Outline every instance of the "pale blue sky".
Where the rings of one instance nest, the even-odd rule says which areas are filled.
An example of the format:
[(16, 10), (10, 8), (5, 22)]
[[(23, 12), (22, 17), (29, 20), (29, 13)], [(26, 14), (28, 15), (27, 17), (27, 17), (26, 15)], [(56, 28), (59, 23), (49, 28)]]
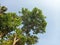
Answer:
[(27, 8), (31, 10), (35, 7), (37, 7), (42, 10), (43, 14), (47, 17), (46, 20), (48, 24), (47, 23), (46, 33), (44, 34), (40, 34), (38, 35), (39, 39), (39, 42), (35, 45), (60, 45), (59, 41), (60, 43), (60, 23), (59, 25), (60, 21), (60, 0), (0, 0), (1, 5), (3, 5), (7, 7), (8, 7), (8, 11), (11, 12), (11, 11), (14, 12), (18, 12), (22, 7)]

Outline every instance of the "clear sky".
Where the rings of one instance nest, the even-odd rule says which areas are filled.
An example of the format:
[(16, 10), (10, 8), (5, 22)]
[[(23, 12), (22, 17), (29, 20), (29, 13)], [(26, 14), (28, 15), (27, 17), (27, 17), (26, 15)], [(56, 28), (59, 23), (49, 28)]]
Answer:
[(14, 12), (18, 12), (22, 7), (27, 8), (31, 10), (35, 7), (37, 7), (42, 10), (43, 14), (48, 18), (46, 18), (47, 24), (46, 33), (44, 34), (40, 34), (38, 35), (39, 39), (39, 42), (35, 45), (60, 45), (60, 0), (0, 0), (1, 5), (7, 6), (8, 7), (8, 11), (11, 12), (11, 11)]

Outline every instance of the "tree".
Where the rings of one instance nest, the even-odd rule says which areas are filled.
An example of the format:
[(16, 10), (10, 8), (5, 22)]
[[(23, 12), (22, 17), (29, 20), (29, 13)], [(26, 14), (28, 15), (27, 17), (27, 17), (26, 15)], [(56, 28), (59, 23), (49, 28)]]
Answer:
[[(45, 30), (47, 23), (45, 19), (46, 17), (43, 15), (41, 10), (35, 7), (35, 9), (34, 7), (32, 11), (31, 11), (26, 8), (22, 8), (22, 9), (23, 10), (18, 12), (22, 14), (22, 16), (18, 16), (17, 14), (12, 12), (13, 13), (8, 12), (10, 13), (4, 11), (7, 11), (7, 8), (4, 6), (0, 6), (0, 39), (1, 37), (0, 41), (0, 45), (26, 45), (24, 44), (28, 45), (32, 45), (38, 42), (38, 37), (36, 35), (39, 33), (44, 33), (45, 31)], [(24, 25), (21, 27), (19, 26)], [(3, 9), (3, 7), (4, 7), (4, 8)], [(33, 33), (30, 33), (31, 32)]]
[[(46, 32), (45, 31), (46, 25), (47, 24), (45, 20), (46, 17), (43, 15), (41, 10), (37, 8), (35, 8), (31, 11), (27, 10), (29, 9), (23, 8), (22, 9), (22, 17), (21, 15), (22, 19), (22, 23), (23, 25), (22, 29), (24, 33), (25, 34), (26, 34), (27, 39), (27, 43), (26, 41), (27, 45), (31, 45), (36, 43), (38, 38), (35, 34), (42, 33)], [(32, 31), (32, 36), (30, 32)]]

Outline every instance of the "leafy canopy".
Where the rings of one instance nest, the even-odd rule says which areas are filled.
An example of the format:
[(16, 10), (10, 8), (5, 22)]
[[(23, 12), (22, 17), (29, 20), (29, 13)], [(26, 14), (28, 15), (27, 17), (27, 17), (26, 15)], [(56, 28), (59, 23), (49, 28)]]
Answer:
[[(42, 11), (39, 9), (38, 8), (33, 8), (33, 10), (30, 11), (30, 10), (28, 10), (27, 8), (22, 8), (22, 10), (20, 12), (22, 14), (22, 16), (18, 16), (16, 13), (13, 13), (13, 12), (4, 12), (7, 11), (7, 8), (5, 6), (0, 6), (0, 37), (1, 39), (0, 39), (0, 45), (25, 45), (26, 43), (27, 45), (32, 45), (32, 44), (35, 44), (38, 41), (38, 37), (35, 35), (39, 33), (44, 33), (45, 32), (45, 28), (46, 28), (47, 23), (45, 19), (46, 17), (43, 15)], [(16, 43), (14, 43), (14, 39), (15, 41), (18, 39), (18, 41)], [(20, 26), (23, 25), (20, 29)], [(32, 32), (31, 34), (30, 32)], [(16, 40), (15, 39), (16, 39)]]

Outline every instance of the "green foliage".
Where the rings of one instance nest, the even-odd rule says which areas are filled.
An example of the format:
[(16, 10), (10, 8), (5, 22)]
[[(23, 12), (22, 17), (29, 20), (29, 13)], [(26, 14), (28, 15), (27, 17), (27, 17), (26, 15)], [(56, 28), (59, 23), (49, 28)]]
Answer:
[(37, 39), (38, 41), (38, 37), (36, 36), (28, 36), (27, 39), (26, 43), (29, 45), (30, 45), (34, 44), (38, 42)]
[[(22, 29), (25, 34), (26, 34), (27, 38), (27, 45), (29, 44), (33, 44), (37, 42), (37, 40), (38, 39), (34, 38), (34, 34), (43, 33), (45, 32), (46, 24), (47, 24), (45, 20), (46, 17), (43, 15), (41, 10), (37, 8), (35, 8), (31, 11), (27, 10), (29, 9), (23, 8), (22, 9), (21, 13), (22, 11), (22, 17), (21, 15), (22, 19), (22, 23), (23, 25)], [(33, 32), (32, 37), (30, 33), (32, 30)], [(37, 37), (36, 35), (35, 37)], [(36, 39), (36, 40), (35, 41), (35, 39)]]
[(45, 28), (47, 23), (46, 24), (45, 17), (44, 15), (43, 15), (41, 10), (37, 8), (35, 8), (31, 11), (27, 10), (29, 9), (24, 9), (23, 7), (22, 12), (23, 16), (22, 14), (22, 22), (23, 20), (22, 24), (24, 25), (22, 28), (23, 32), (24, 30), (27, 35), (31, 30), (32, 30), (34, 34), (43, 33), (45, 32)]
[[(21, 18), (20, 17), (15, 14), (17, 13), (7, 13), (3, 14), (0, 14), (0, 32), (2, 33), (7, 33), (3, 35), (3, 36), (16, 29), (21, 23)], [(7, 32), (5, 32), (5, 31), (6, 31)]]
[[(17, 26), (19, 26), (21, 24), (21, 19), (15, 13), (7, 13), (6, 15), (3, 15), (2, 14), (0, 15), (0, 32), (3, 32), (4, 33), (5, 32), (5, 33), (8, 33), (16, 29), (15, 28), (17, 28)], [(6, 32), (5, 31), (6, 31)]]
[[(8, 12), (10, 13), (6, 13), (4, 12), (8, 9), (5, 7), (2, 9), (2, 7), (0, 7), (1, 8), (0, 12), (0, 39), (1, 37), (0, 41), (0, 45), (12, 45), (14, 41), (14, 37), (16, 36), (18, 40), (19, 38), (19, 41), (15, 44), (18, 45), (26, 45), (24, 44), (31, 45), (37, 43), (38, 39), (38, 37), (34, 34), (43, 33), (45, 32), (45, 30), (47, 24), (45, 20), (46, 17), (43, 15), (41, 10), (37, 8), (35, 8), (31, 11), (25, 8), (22, 8), (22, 11), (19, 13), (22, 13), (22, 16), (18, 16), (16, 13), (12, 13)], [(23, 25), (22, 28), (19, 28), (20, 25), (21, 27), (21, 23)], [(30, 32), (33, 31), (32, 34), (32, 36)], [(1, 12), (1, 10), (3, 10), (3, 12)], [(2, 41), (2, 39), (3, 39), (3, 40)]]

